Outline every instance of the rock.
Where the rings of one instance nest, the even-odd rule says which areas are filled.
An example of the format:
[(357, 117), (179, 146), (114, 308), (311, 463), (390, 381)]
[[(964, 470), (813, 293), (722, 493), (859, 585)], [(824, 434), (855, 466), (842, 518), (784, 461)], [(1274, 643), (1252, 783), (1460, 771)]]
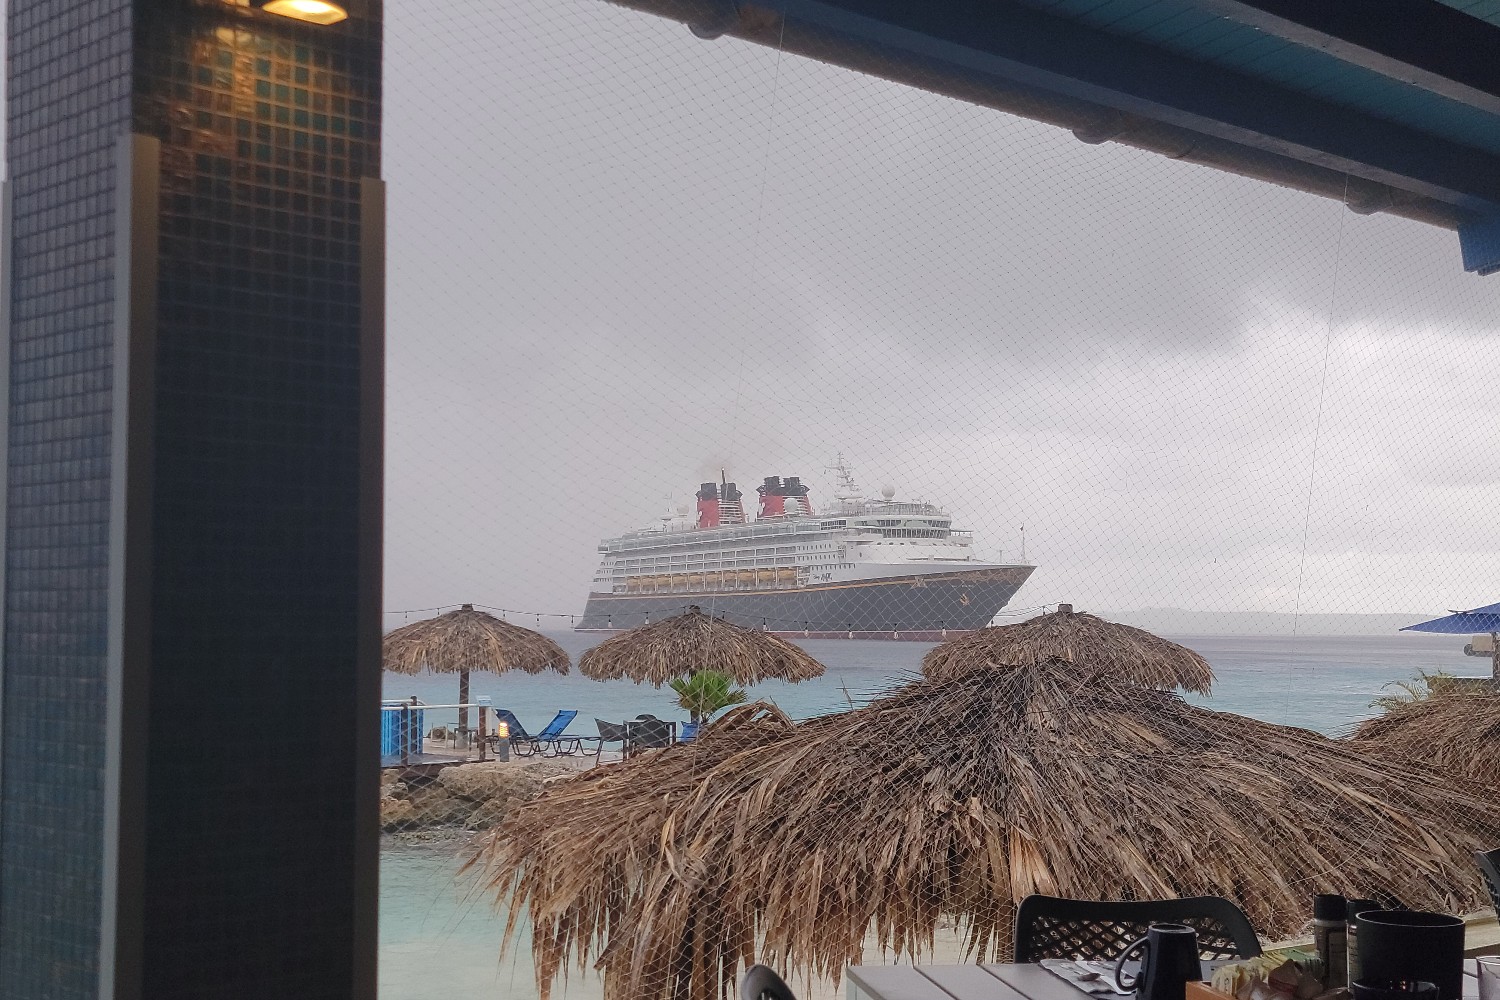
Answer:
[(390, 798), (383, 798), (380, 804), (381, 828), (388, 831), (404, 829), (410, 827), (415, 810), (410, 800)]
[(462, 822), (473, 809), (473, 804), (444, 794), (429, 794), (408, 801), (413, 811), (407, 825), (431, 826)]
[(533, 762), (489, 762), (446, 767), (429, 781), (396, 780), (383, 775), (380, 804), (382, 830), (407, 833), (443, 826), (480, 830), (489, 829), (499, 824), (509, 810), (538, 794), (545, 784), (579, 772), (579, 762), (546, 759)]
[(437, 781), (449, 794), (476, 802), (481, 802), (500, 797), (508, 797), (519, 787), (529, 784), (531, 780), (526, 770), (513, 764), (501, 763), (477, 763), (444, 768), (437, 776)]
[(450, 794), (476, 802), (511, 798), (518, 795), (522, 798), (530, 798), (536, 794), (543, 779), (554, 776), (574, 773), (579, 769), (571, 763), (554, 760), (543, 760), (524, 764), (493, 762), (469, 764), (445, 768), (438, 774), (437, 781)]
[(509, 802), (501, 799), (493, 799), (480, 803), (468, 817), (464, 824), (467, 829), (476, 830), (487, 830), (499, 824), (505, 816)]

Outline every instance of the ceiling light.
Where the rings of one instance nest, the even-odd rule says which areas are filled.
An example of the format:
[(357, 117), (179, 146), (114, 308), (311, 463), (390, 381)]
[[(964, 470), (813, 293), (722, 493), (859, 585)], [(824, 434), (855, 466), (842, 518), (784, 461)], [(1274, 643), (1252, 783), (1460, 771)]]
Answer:
[(260, 7), (267, 12), (318, 24), (332, 24), (346, 19), (348, 14), (344, 7), (329, 0), (252, 0), (253, 5)]

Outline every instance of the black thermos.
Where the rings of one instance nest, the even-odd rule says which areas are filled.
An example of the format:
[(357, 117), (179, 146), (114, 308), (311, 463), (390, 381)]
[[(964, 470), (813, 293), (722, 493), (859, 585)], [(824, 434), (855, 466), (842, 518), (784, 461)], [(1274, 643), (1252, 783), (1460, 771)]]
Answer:
[(1383, 909), (1375, 900), (1351, 898), (1346, 901), (1346, 934), (1347, 974), (1346, 983), (1351, 983), (1361, 978), (1360, 971), (1356, 918), (1361, 911)]
[(1404, 910), (1364, 910), (1356, 916), (1359, 977), (1361, 981), (1397, 980), (1406, 981), (1430, 981), (1438, 986), (1440, 1000), (1462, 1000), (1464, 935), (1465, 925), (1461, 918), (1445, 914)]

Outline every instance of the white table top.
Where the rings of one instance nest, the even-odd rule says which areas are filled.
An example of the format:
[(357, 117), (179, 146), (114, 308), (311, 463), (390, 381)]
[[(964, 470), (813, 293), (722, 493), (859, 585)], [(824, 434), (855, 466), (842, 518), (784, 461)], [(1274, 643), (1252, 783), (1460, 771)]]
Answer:
[(1083, 1000), (1092, 997), (1036, 964), (994, 964), (982, 965), (850, 966), (846, 974), (853, 985), (872, 1000)]
[[(849, 966), (846, 973), (852, 987), (871, 1000), (1100, 1000), (1035, 964), (992, 964), (988, 965), (931, 965)], [(1477, 980), (1471, 975), (1465, 975), (1465, 1000), (1474, 1000), (1478, 997)], [(1466, 971), (1473, 972), (1473, 961), (1466, 960)]]

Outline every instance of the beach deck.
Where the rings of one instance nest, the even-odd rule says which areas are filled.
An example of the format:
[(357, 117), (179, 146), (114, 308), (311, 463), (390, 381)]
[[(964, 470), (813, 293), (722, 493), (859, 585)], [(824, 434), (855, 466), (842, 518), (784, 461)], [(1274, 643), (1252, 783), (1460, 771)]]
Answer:
[[(411, 776), (430, 776), (447, 767), (469, 764), (510, 765), (520, 768), (543, 759), (570, 763), (580, 770), (596, 765), (596, 756), (593, 752), (569, 754), (560, 756), (510, 753), (506, 759), (498, 758), (488, 746), (483, 748), (478, 744), (465, 748), (456, 748), (447, 740), (423, 738), (421, 751), (414, 750), (406, 754), (388, 754), (381, 757), (381, 771), (398, 771)], [(599, 762), (607, 763), (621, 759), (621, 753), (615, 749), (606, 750)]]
[[(476, 749), (465, 751), (435, 745), (438, 741), (424, 740), (424, 749), (417, 753), (382, 755), (381, 760), (381, 770), (395, 769), (416, 774), (431, 775), (445, 767), (481, 761)], [(484, 761), (493, 761), (495, 757), (487, 754)]]

